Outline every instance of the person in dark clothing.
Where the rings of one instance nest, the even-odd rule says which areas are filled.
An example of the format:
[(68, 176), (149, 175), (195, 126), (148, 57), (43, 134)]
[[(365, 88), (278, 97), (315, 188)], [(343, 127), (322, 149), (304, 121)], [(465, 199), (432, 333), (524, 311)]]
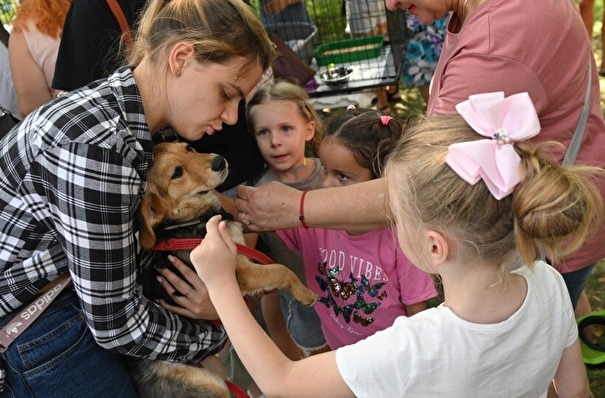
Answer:
[[(125, 63), (125, 54), (120, 51), (120, 42), (122, 31), (106, 0), (72, 0), (65, 22), (55, 68), (52, 87), (59, 90), (70, 91), (86, 85), (95, 80), (107, 77)], [(132, 30), (147, 0), (117, 0)]]

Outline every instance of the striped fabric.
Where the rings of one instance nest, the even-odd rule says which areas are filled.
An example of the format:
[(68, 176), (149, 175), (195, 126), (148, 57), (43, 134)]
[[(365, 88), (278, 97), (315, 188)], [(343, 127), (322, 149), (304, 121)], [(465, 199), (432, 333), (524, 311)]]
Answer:
[(34, 112), (0, 142), (0, 317), (10, 314), (36, 297), (39, 289), (64, 271), (69, 270), (90, 329), (100, 345), (121, 353), (152, 358), (186, 361), (198, 361), (221, 348), (226, 338), (224, 330), (213, 323), (182, 318), (165, 310), (143, 297), (136, 279), (138, 245), (135, 236), (135, 211), (144, 193), (147, 170), (152, 158), (152, 141), (143, 111), (141, 99), (130, 68), (122, 68), (105, 80), (100, 80), (53, 101)]

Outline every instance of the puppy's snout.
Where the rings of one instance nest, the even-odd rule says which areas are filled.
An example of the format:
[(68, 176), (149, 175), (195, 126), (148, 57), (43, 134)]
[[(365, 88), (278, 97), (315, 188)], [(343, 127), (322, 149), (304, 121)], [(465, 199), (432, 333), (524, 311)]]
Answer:
[(221, 156), (216, 156), (212, 161), (210, 166), (211, 170), (216, 172), (224, 170), (226, 167), (227, 163), (225, 158)]

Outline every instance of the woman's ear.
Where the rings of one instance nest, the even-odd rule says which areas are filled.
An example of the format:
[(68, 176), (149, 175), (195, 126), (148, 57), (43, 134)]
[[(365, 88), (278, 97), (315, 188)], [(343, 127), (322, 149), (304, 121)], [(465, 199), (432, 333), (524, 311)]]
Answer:
[(446, 238), (440, 233), (433, 230), (427, 231), (427, 236), (429, 240), (430, 248), (430, 257), (434, 265), (438, 266), (444, 263), (448, 260), (449, 254), (449, 244)]
[(169, 55), (169, 68), (172, 75), (177, 77), (181, 75), (182, 72), (187, 61), (193, 57), (194, 51), (194, 46), (187, 42), (177, 42), (172, 48)]

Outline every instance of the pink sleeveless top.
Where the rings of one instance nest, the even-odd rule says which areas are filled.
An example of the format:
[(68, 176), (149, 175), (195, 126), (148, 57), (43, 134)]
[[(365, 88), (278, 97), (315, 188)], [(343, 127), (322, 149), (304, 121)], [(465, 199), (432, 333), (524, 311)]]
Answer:
[(28, 45), (31, 54), (36, 63), (43, 72), (48, 86), (51, 91), (52, 98), (57, 98), (58, 90), (51, 89), (52, 81), (54, 75), (55, 65), (59, 48), (60, 38), (54, 38), (38, 30), (35, 23), (31, 20), (27, 22), (27, 30), (23, 28), (23, 33)]

